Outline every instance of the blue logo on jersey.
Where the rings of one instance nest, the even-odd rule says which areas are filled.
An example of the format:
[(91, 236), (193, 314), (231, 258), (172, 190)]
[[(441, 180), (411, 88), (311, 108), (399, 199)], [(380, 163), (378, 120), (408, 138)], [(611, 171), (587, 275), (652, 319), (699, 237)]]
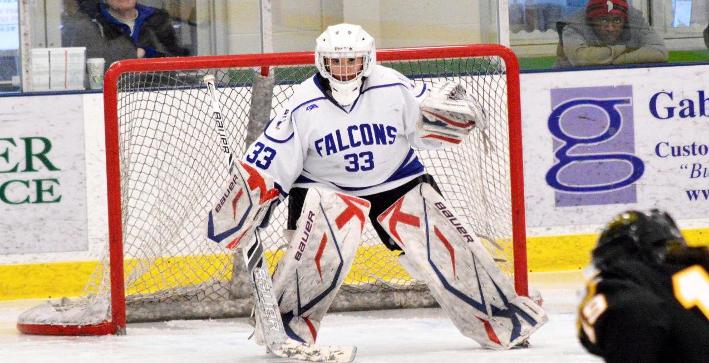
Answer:
[(317, 104), (312, 104), (306, 107), (306, 111), (311, 111), (313, 109), (318, 108)]
[(280, 129), (281, 124), (287, 120), (289, 113), (289, 109), (285, 109), (281, 115), (279, 117), (278, 115), (278, 120), (275, 127), (276, 129)]
[(374, 145), (382, 145), (393, 144), (396, 138), (397, 130), (395, 127), (382, 124), (368, 124), (364, 123), (362, 124), (348, 126), (345, 130), (337, 130), (326, 135), (322, 138), (315, 140), (314, 147), (317, 152), (320, 156), (336, 154), (338, 152), (361, 146)]
[(620, 86), (618, 87), (589, 87), (551, 90), (552, 110), (548, 120), (549, 130), (554, 137), (554, 154), (556, 161), (546, 174), (546, 180), (549, 186), (555, 189), (555, 206), (599, 205), (617, 203), (636, 203), (636, 191), (634, 183), (641, 177), (644, 171), (644, 162), (634, 154), (634, 136), (632, 112), (632, 86)]

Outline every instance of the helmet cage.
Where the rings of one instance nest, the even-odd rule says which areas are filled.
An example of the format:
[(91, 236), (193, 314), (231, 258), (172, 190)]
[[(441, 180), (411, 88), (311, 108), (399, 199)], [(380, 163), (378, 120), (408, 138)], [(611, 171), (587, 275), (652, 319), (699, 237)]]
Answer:
[[(374, 62), (372, 60), (371, 51), (358, 51), (336, 52), (324, 52), (316, 52), (316, 65), (320, 74), (331, 82), (344, 85), (358, 81), (371, 73), (371, 69)], [(328, 60), (333, 59), (353, 59), (362, 58), (361, 70), (356, 71), (356, 77), (348, 80), (340, 80), (332, 74)]]

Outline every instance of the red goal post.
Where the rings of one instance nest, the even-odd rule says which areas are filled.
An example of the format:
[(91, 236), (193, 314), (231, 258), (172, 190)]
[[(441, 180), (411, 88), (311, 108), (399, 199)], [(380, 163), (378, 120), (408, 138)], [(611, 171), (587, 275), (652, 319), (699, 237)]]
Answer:
[[(230, 290), (246, 281), (238, 278), (238, 259), (205, 245), (206, 232), (199, 229), (200, 212), (208, 211), (226, 175), (217, 175), (225, 169), (219, 151), (207, 150), (216, 136), (203, 123), (210, 123), (207, 97), (200, 80), (207, 73), (216, 74), (228, 130), (239, 155), (255, 134), (293, 92), (291, 87), (315, 73), (313, 52), (125, 60), (112, 65), (104, 77), (104, 99), (109, 238), (108, 254), (87, 286), (87, 298), (42, 305), (21, 315), (17, 328), (24, 333), (55, 335), (95, 335), (124, 333), (127, 320), (153, 320), (186, 317), (213, 317), (243, 315), (248, 312), (250, 292), (240, 295)], [(458, 213), (481, 235), (503, 270), (513, 276), (517, 292), (527, 295), (527, 275), (519, 71), (518, 59), (509, 48), (491, 44), (378, 50), (377, 62), (395, 68), (416, 82), (437, 83), (450, 78), (460, 80), (490, 113), (490, 125), (485, 132), (480, 131), (458, 148), (419, 153), (420, 157)], [(431, 305), (430, 297), (413, 304), (413, 292), (425, 290), (397, 265), (395, 254), (385, 250), (369, 230), (341, 293), (357, 297), (337, 300), (331, 310), (378, 308)], [(272, 269), (283, 246), (284, 211), (276, 212), (268, 233), (274, 244), (268, 257)], [(133, 307), (138, 311), (149, 304), (162, 304), (161, 313), (148, 313), (129, 319)], [(383, 294), (393, 294), (384, 305), (360, 302), (362, 296)], [(203, 307), (213, 303), (220, 307), (204, 314)], [(243, 301), (235, 304), (237, 294)], [(174, 297), (186, 293), (188, 298)]]

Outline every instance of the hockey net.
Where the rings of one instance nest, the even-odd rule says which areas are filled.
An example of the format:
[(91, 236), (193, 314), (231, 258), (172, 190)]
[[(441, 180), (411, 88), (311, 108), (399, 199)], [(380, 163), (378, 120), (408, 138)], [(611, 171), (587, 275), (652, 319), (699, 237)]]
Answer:
[[(293, 93), (293, 87), (314, 74), (313, 53), (289, 53), (122, 61), (107, 71), (104, 94), (109, 216), (109, 240), (105, 255), (85, 288), (86, 297), (45, 303), (20, 315), (17, 327), (25, 333), (79, 335), (124, 333), (126, 321), (137, 321), (244, 316), (251, 311), (251, 294), (241, 258), (233, 251), (225, 251), (206, 239), (205, 219), (228, 176), (210, 111), (210, 100), (202, 81), (206, 74), (214, 75), (231, 145), (240, 155)], [(503, 271), (514, 277), (518, 292), (527, 293), (519, 92), (519, 72), (516, 58), (509, 49), (496, 45), (463, 46), (378, 51), (378, 61), (403, 73), (415, 82), (425, 82), (430, 86), (449, 80), (459, 81), (487, 110), (490, 124), (485, 131), (475, 130), (467, 141), (455, 148), (416, 152), (456, 212), (468, 222), (482, 238)], [(369, 225), (351, 270), (331, 310), (346, 310), (428, 306), (435, 304), (424, 285), (408, 276), (397, 262), (397, 253), (386, 250)], [(266, 256), (272, 270), (285, 248), (286, 199), (275, 212), (263, 236), (268, 246)]]

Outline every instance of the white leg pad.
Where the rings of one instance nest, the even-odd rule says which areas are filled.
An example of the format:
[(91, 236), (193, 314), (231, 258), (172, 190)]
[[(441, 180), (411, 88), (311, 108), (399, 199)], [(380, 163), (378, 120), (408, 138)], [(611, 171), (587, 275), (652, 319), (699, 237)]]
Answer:
[(310, 188), (307, 194), (299, 220), (288, 247), (274, 274), (274, 292), (279, 302), (279, 306), (287, 334), (293, 339), (313, 343), (316, 339), (320, 322), (327, 311), (350, 268), (354, 258), (369, 211), (370, 203), (363, 199), (319, 188)]
[(414, 276), (421, 278), (428, 286), (433, 296), (461, 332), (485, 347), (496, 349), (507, 349), (523, 342), (548, 319), (542, 308), (526, 297), (517, 295), (509, 277), (500, 271), (493, 259), (470, 227), (455, 215), (450, 209), (447, 202), (427, 183), (422, 183), (402, 197), (378, 217), (380, 223), (405, 253), (400, 259), (404, 267)]

